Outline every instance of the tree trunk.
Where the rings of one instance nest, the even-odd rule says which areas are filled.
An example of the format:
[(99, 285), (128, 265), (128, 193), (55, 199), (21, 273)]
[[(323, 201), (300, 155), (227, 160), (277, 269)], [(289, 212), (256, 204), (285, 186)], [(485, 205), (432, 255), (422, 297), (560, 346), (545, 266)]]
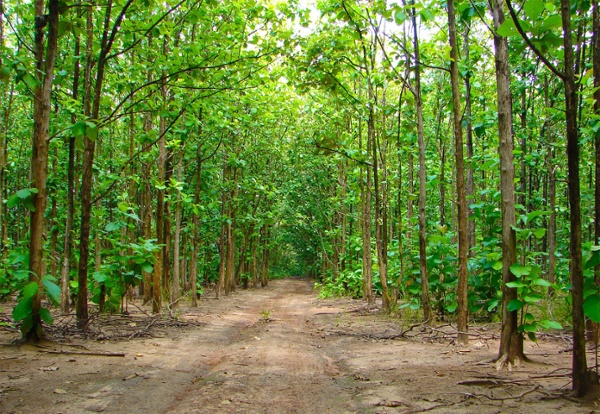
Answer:
[[(548, 281), (555, 284), (556, 261), (557, 263), (556, 252), (556, 167), (554, 164), (554, 153), (552, 128), (549, 111), (547, 111), (547, 119), (545, 124), (545, 128), (547, 143), (547, 159), (548, 181), (548, 209), (550, 213), (547, 232), (548, 248), (548, 269), (547, 267)], [(552, 108), (552, 101), (550, 100), (548, 80), (546, 76), (544, 78), (544, 96), (546, 108)], [(552, 292), (552, 288), (549, 288), (549, 292)]]
[[(362, 288), (363, 294), (363, 298), (367, 299), (367, 303), (372, 306), (374, 299), (372, 283), (372, 266), (371, 243), (371, 218), (370, 214), (371, 206), (371, 188), (370, 190), (371, 175), (370, 168), (363, 168), (361, 165), (360, 174), (361, 204), (362, 246), (363, 280)], [(362, 121), (359, 119), (359, 146), (362, 151)], [(367, 145), (367, 153), (370, 151)]]
[[(46, 184), (48, 172), (48, 134), (51, 105), (51, 95), (54, 77), (54, 66), (57, 48), (59, 13), (59, 0), (49, 0), (49, 14), (45, 14), (44, 0), (35, 0), (35, 27), (34, 52), (38, 79), (38, 83), (34, 90), (33, 109), (33, 117), (34, 123), (31, 168), (31, 176), (33, 183), (33, 187), (37, 189), (37, 194), (32, 194), (34, 210), (30, 215), (30, 231), (29, 260), (30, 282), (38, 283), (38, 290), (33, 299), (32, 311), (31, 316), (25, 319), (22, 328), (23, 339), (32, 342), (38, 342), (44, 335), (40, 314), (41, 304), (41, 297), (43, 288), (42, 279), (44, 271), (44, 259), (43, 236), (45, 228), (45, 221), (44, 217), (47, 201), (47, 189)], [(48, 26), (47, 42), (45, 40), (46, 26)]]
[[(173, 275), (172, 296), (171, 300), (172, 304), (172, 309), (176, 309), (178, 306), (178, 302), (180, 295), (181, 266), (180, 259), (181, 220), (182, 208), (181, 191), (177, 189), (177, 192), (175, 208), (175, 231), (173, 245)], [(176, 180), (179, 181), (183, 180), (183, 157), (184, 147), (183, 142), (179, 150), (176, 171)]]
[(261, 287), (265, 287), (268, 286), (269, 276), (269, 232), (268, 225), (264, 224), (262, 231), (262, 249), (263, 253), (262, 257), (261, 274)]
[(421, 89), (421, 72), (418, 33), (416, 21), (416, 11), (413, 7), (412, 12), (413, 35), (415, 83), (414, 87), (417, 118), (417, 129), (419, 153), (419, 255), (421, 286), (421, 298), (424, 315), (424, 320), (428, 323), (435, 323), (435, 316), (431, 308), (427, 269), (427, 264), (426, 215), (426, 178), (425, 155), (424, 127)]
[[(495, 58), (497, 93), (498, 123), (501, 191), (502, 241), (502, 326), (500, 346), (497, 362), (499, 367), (506, 364), (510, 366), (520, 364), (525, 358), (523, 352), (523, 337), (518, 331), (518, 310), (508, 311), (508, 303), (517, 297), (517, 289), (506, 287), (506, 283), (517, 280), (509, 268), (517, 263), (516, 246), (516, 236), (514, 228), (516, 224), (514, 174), (512, 124), (512, 109), (510, 89), (510, 75), (508, 63), (508, 43), (506, 39), (494, 33)], [(499, 0), (492, 3), (493, 23), (496, 31), (504, 21), (504, 3)]]
[[(221, 191), (221, 225), (219, 242), (218, 242), (220, 258), (218, 272), (218, 279), (216, 289), (216, 296), (218, 299), (224, 287), (225, 283), (225, 273), (226, 251), (227, 224), (224, 220), (228, 201), (227, 200), (227, 195), (226, 190), (224, 187)], [(223, 167), (223, 184), (226, 182), (228, 174), (228, 168), (226, 164)]]
[[(78, 273), (79, 286), (77, 302), (77, 323), (80, 328), (87, 328), (88, 322), (88, 311), (87, 300), (88, 290), (87, 281), (89, 258), (89, 249), (92, 205), (93, 167), (96, 141), (86, 133), (84, 141), (84, 148), (81, 185), (81, 219), (80, 242), (80, 259)], [(127, 10), (134, 0), (128, 0), (113, 24), (113, 30), (109, 35), (109, 30), (113, 1), (109, 0), (106, 7), (102, 39), (100, 46), (100, 52), (96, 64), (96, 78), (94, 87), (93, 104), (91, 115), (91, 120), (96, 123), (99, 121), (100, 103), (103, 87), (107, 57), (112, 47), (115, 35), (118, 30)], [(88, 7), (88, 43), (87, 47), (88, 57), (90, 57), (91, 40), (93, 36), (91, 18), (92, 8)], [(87, 60), (86, 64), (91, 65), (91, 59)], [(92, 88), (86, 88), (88, 93)], [(87, 67), (85, 72), (90, 73)]]
[(570, 269), (572, 288), (573, 353), (572, 364), (573, 391), (576, 397), (585, 396), (592, 388), (593, 382), (587, 366), (585, 343), (585, 319), (583, 311), (583, 293), (582, 235), (581, 220), (580, 191), (578, 126), (577, 121), (577, 92), (574, 68), (573, 47), (571, 35), (571, 5), (569, 0), (561, 0), (561, 12), (563, 28), (564, 62), (564, 84), (567, 146), (568, 178), (570, 213)]
[[(474, 153), (473, 146), (472, 112), (471, 85), (470, 80), (471, 74), (469, 71), (464, 79), (465, 87), (465, 120), (466, 142), (468, 166), (467, 167), (466, 190), (466, 197), (469, 202), (474, 203), (474, 180), (473, 157)], [(471, 219), (473, 212), (468, 207), (468, 225), (469, 256), (474, 257), (475, 253), (476, 235), (475, 237), (476, 225), (476, 220)], [(465, 27), (463, 42), (465, 62), (469, 63), (469, 54), (470, 50), (469, 41), (469, 27)]]
[(458, 51), (455, 16), (453, 0), (447, 2), (448, 11), (450, 54), (450, 67), (453, 103), (453, 128), (455, 144), (456, 185), (458, 226), (458, 275), (457, 300), (458, 304), (457, 323), (458, 334), (457, 339), (460, 344), (467, 345), (469, 340), (468, 333), (468, 253), (469, 249), (467, 220), (468, 216), (464, 173), (463, 139), (460, 94), (459, 87), (458, 60)]
[(235, 264), (236, 242), (236, 205), (235, 205), (238, 195), (238, 177), (239, 173), (237, 168), (233, 168), (233, 179), (230, 197), (228, 197), (228, 218), (226, 231), (227, 235), (226, 259), (225, 268), (225, 294), (228, 295), (235, 290)]
[[(192, 294), (192, 307), (197, 307), (197, 290), (196, 285), (198, 277), (198, 266), (199, 244), (199, 215), (195, 210), (192, 215), (192, 254), (190, 260), (190, 279)], [(196, 176), (194, 191), (194, 204), (199, 206), (200, 200), (201, 179), (202, 173), (202, 164), (201, 149), (199, 145), (197, 152), (196, 161), (197, 165)]]
[[(75, 188), (75, 138), (71, 135), (68, 142), (69, 150), (67, 170), (67, 212), (65, 224), (65, 232), (63, 250), (63, 260), (61, 270), (61, 310), (64, 315), (68, 314), (70, 310), (69, 286), (73, 243), (73, 225), (75, 210), (74, 206)], [(80, 61), (76, 58), (73, 75), (73, 88), (72, 97), (74, 101), (78, 101), (79, 93), (80, 67)], [(75, 41), (74, 55), (79, 57), (80, 51), (80, 39), (77, 34)], [(77, 122), (76, 114), (72, 114), (71, 121), (73, 124)]]

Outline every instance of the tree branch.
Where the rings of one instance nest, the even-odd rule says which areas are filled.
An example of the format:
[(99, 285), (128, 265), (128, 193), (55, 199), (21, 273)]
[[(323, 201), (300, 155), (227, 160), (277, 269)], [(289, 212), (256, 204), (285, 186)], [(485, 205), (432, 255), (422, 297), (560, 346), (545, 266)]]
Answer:
[(515, 11), (512, 5), (511, 0), (505, 0), (509, 10), (509, 13), (514, 23), (517, 30), (521, 36), (528, 46), (541, 61), (557, 76), (562, 80), (565, 80), (566, 75), (553, 65), (537, 48), (532, 42), (522, 27), (519, 21)]

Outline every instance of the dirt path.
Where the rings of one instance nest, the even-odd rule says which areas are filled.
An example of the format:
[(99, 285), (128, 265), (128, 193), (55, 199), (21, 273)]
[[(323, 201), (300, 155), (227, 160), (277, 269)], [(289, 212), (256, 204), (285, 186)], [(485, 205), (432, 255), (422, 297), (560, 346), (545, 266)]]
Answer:
[[(273, 281), (268, 288), (242, 291), (221, 300), (205, 299), (196, 310), (182, 306), (180, 319), (202, 324), (181, 329), (173, 326), (157, 331), (158, 337), (120, 341), (86, 341), (75, 339), (68, 343), (47, 343), (44, 348), (9, 345), (18, 334), (0, 330), (0, 413), (7, 413), (324, 413), (401, 413), (414, 412), (507, 413), (540, 410), (544, 412), (587, 413), (597, 409), (595, 401), (576, 402), (565, 399), (570, 361), (566, 342), (545, 341), (536, 346), (527, 342), (527, 353), (539, 362), (511, 371), (496, 371), (493, 365), (479, 363), (494, 356), (498, 346), (493, 333), (481, 329), (469, 348), (454, 347), (443, 329), (432, 330), (403, 326), (401, 321), (372, 314), (365, 309), (362, 302), (345, 299), (317, 300), (311, 281), (300, 279)], [(123, 352), (125, 357), (81, 355), (88, 352)]]

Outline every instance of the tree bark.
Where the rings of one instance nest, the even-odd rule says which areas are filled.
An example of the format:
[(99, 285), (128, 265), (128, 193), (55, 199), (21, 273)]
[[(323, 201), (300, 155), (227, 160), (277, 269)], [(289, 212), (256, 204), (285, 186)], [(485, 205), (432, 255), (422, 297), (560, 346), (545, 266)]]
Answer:
[[(374, 299), (372, 283), (372, 266), (371, 243), (371, 190), (370, 186), (371, 178), (371, 172), (370, 168), (363, 168), (361, 165), (360, 172), (361, 208), (361, 213), (362, 247), (363, 281), (362, 288), (363, 298), (366, 299), (368, 304), (371, 305), (374, 303)], [(359, 119), (359, 146), (362, 151), (362, 121)], [(367, 144), (367, 153), (369, 152), (369, 148)]]
[[(502, 241), (502, 326), (499, 353), (497, 362), (499, 366), (506, 364), (510, 366), (519, 364), (525, 360), (523, 352), (523, 337), (518, 331), (518, 310), (508, 311), (508, 303), (517, 297), (517, 289), (506, 287), (506, 284), (517, 279), (510, 270), (511, 266), (517, 263), (515, 225), (516, 227), (515, 197), (512, 125), (512, 109), (510, 89), (510, 75), (508, 63), (508, 40), (494, 33), (495, 58), (497, 93), (498, 123), (501, 191)], [(492, 9), (494, 29), (497, 30), (504, 21), (504, 3), (500, 0), (493, 2)]]
[[(89, 250), (91, 227), (91, 213), (93, 201), (92, 197), (93, 177), (93, 166), (95, 154), (96, 141), (86, 133), (84, 141), (84, 148), (81, 185), (81, 218), (80, 241), (80, 259), (78, 273), (77, 323), (80, 328), (86, 329), (89, 321), (87, 301), (88, 289), (87, 282), (89, 258)], [(93, 97), (88, 103), (93, 101), (90, 119), (94, 122), (98, 122), (100, 109), (100, 103), (103, 87), (107, 58), (126, 12), (134, 0), (128, 0), (113, 24), (111, 32), (109, 30), (113, 1), (109, 0), (106, 7), (100, 51), (96, 64), (96, 76)], [(91, 49), (90, 40), (93, 36), (91, 24), (92, 7), (88, 7), (88, 57)], [(91, 65), (91, 58), (86, 64)]]
[[(173, 245), (173, 275), (172, 296), (171, 300), (172, 304), (172, 309), (176, 309), (178, 306), (178, 302), (180, 295), (181, 270), (180, 255), (181, 225), (182, 206), (181, 191), (177, 189), (176, 203), (175, 208), (175, 231)], [(176, 180), (179, 181), (183, 179), (183, 157), (184, 147), (183, 142), (179, 149), (176, 170)]]
[[(464, 79), (465, 89), (465, 120), (466, 142), (468, 166), (467, 167), (466, 190), (466, 197), (469, 202), (474, 203), (473, 199), (475, 190), (474, 180), (473, 157), (474, 153), (473, 142), (472, 115), (471, 82), (470, 83), (471, 74), (469, 71)], [(475, 256), (475, 252), (474, 248), (476, 243), (476, 220), (470, 219), (473, 213), (470, 207), (468, 209), (468, 230), (469, 254), (470, 258)], [(469, 59), (470, 46), (469, 43), (469, 28), (465, 28), (463, 44), (465, 60), (470, 64)]]
[(419, 47), (418, 33), (416, 21), (416, 10), (413, 8), (411, 12), (412, 16), (413, 33), (415, 84), (414, 88), (417, 117), (417, 129), (419, 153), (419, 255), (421, 286), (421, 298), (424, 315), (424, 320), (428, 323), (435, 323), (435, 316), (431, 307), (427, 269), (427, 264), (426, 213), (426, 178), (425, 155), (424, 127), (422, 101), (420, 56)]
[(464, 346), (469, 343), (468, 330), (468, 253), (469, 249), (467, 220), (468, 216), (464, 172), (464, 159), (462, 122), (458, 67), (458, 51), (455, 16), (453, 0), (449, 0), (447, 4), (448, 9), (449, 39), (451, 49), (450, 54), (451, 61), (450, 68), (453, 103), (453, 129), (455, 145), (456, 184), (458, 227), (458, 273), (457, 300), (458, 304), (457, 321), (458, 336), (457, 341)]
[[(69, 286), (73, 243), (73, 224), (75, 212), (74, 200), (75, 196), (75, 140), (74, 136), (69, 136), (69, 150), (67, 170), (67, 213), (65, 223), (65, 232), (63, 250), (63, 260), (61, 270), (61, 310), (64, 315), (68, 314), (70, 310)], [(78, 101), (79, 95), (80, 67), (80, 62), (77, 58), (75, 62), (73, 76), (73, 88), (72, 97), (74, 101)], [(80, 40), (79, 35), (76, 35), (74, 51), (74, 56), (79, 56), (80, 52)], [(73, 124), (77, 122), (76, 114), (72, 114), (71, 121)]]
[(577, 113), (577, 92), (574, 67), (573, 46), (571, 28), (571, 5), (569, 0), (561, 0), (561, 13), (563, 28), (564, 62), (564, 82), (567, 147), (568, 181), (570, 212), (570, 269), (572, 290), (573, 355), (572, 360), (573, 392), (576, 397), (584, 396), (591, 390), (593, 381), (588, 370), (585, 345), (585, 319), (583, 311), (584, 288), (583, 283), (581, 208), (580, 201), (579, 151)]
[[(47, 203), (47, 189), (46, 184), (48, 172), (48, 134), (51, 106), (51, 96), (54, 77), (54, 67), (58, 44), (59, 2), (55, 0), (49, 0), (48, 14), (45, 14), (44, 0), (36, 0), (34, 4), (35, 9), (34, 48), (38, 83), (34, 89), (33, 110), (33, 138), (31, 168), (31, 176), (33, 183), (33, 187), (37, 189), (37, 194), (32, 194), (34, 210), (30, 215), (30, 231), (29, 260), (30, 282), (38, 283), (38, 290), (33, 299), (32, 318), (29, 329), (22, 332), (24, 339), (31, 342), (36, 342), (43, 338), (44, 334), (40, 315), (41, 303), (41, 297), (43, 289), (42, 279), (44, 271), (44, 251), (43, 244), (44, 240), (45, 220), (44, 216)], [(46, 39), (46, 25), (48, 30)]]

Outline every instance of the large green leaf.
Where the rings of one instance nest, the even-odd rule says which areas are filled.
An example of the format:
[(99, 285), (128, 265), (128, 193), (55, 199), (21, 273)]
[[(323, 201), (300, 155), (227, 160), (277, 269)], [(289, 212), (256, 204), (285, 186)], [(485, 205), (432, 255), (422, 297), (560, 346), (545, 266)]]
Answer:
[(524, 296), (523, 299), (525, 303), (531, 304), (539, 302), (543, 297), (542, 295), (532, 292), (530, 292), (530, 293)]
[(545, 4), (543, 0), (527, 0), (523, 6), (523, 9), (528, 17), (532, 20), (537, 20), (538, 18), (545, 9)]
[(61, 291), (60, 287), (50, 280), (44, 277), (43, 282), (46, 292), (48, 296), (55, 305), (57, 305), (60, 303)]
[(511, 272), (518, 278), (529, 275), (531, 273), (532, 267), (530, 266), (524, 266), (519, 264), (515, 264), (510, 267)]
[(23, 320), (22, 324), (20, 328), (21, 333), (24, 335), (28, 332), (33, 328), (33, 318), (30, 314), (23, 319)]
[(537, 325), (545, 329), (562, 329), (562, 325), (559, 323), (555, 321), (547, 320), (540, 320)]
[(24, 286), (22, 290), (22, 295), (23, 299), (25, 299), (32, 298), (37, 292), (39, 287), (37, 282), (31, 282)]
[(525, 303), (521, 301), (516, 299), (512, 299), (508, 304), (507, 309), (509, 311), (517, 311), (523, 308), (524, 304)]
[(586, 297), (583, 304), (584, 315), (594, 322), (600, 323), (600, 295), (596, 293)]
[(40, 315), (41, 319), (49, 325), (52, 325), (53, 323), (53, 318), (49, 310), (45, 308), (41, 308), (40, 311)]
[(600, 265), (600, 251), (592, 251), (592, 255), (585, 264), (584, 268), (586, 269), (590, 269), (595, 268), (595, 267)]
[(32, 314), (33, 308), (33, 298), (29, 297), (31, 298), (26, 298), (21, 300), (13, 309), (13, 319), (17, 322), (23, 319)]

